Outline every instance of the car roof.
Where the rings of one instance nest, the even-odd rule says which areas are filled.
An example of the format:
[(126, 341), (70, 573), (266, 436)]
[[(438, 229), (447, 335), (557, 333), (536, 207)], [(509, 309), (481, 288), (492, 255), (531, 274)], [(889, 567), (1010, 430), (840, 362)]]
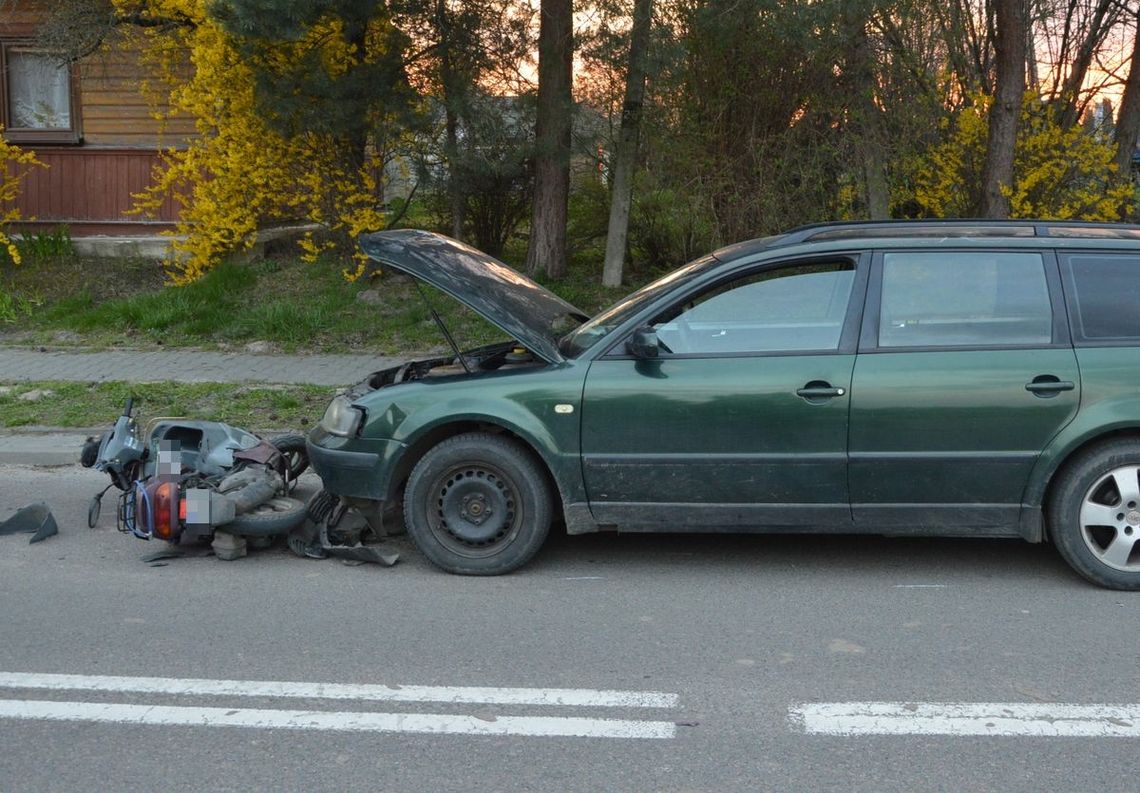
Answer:
[(956, 219), (952, 220), (912, 220), (835, 222), (804, 225), (781, 234), (738, 243), (715, 251), (713, 255), (724, 262), (763, 251), (797, 245), (855, 241), (926, 241), (947, 239), (995, 241), (1002, 238), (1009, 241), (1034, 239), (1075, 240), (1140, 240), (1140, 225), (1135, 224), (1058, 220), (1015, 220)]

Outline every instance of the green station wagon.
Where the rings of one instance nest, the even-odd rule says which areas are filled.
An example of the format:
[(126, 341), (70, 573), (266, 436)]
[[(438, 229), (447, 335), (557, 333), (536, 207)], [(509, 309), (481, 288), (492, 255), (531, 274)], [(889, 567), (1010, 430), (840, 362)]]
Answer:
[(359, 506), (402, 503), (406, 526), (417, 547), (437, 566), (459, 574), (501, 574), (531, 560), (558, 519), (570, 534), (600, 531), (808, 532), (1009, 537), (1052, 542), (1080, 575), (1107, 588), (1140, 588), (1140, 226), (1054, 222), (924, 221), (817, 225), (724, 248), (672, 272), (591, 318), (504, 264), (462, 243), (426, 231), (391, 231), (361, 237), (365, 253), (387, 267), (412, 275), (463, 302), (504, 331), (504, 343), (419, 361), (375, 373), (334, 401), (308, 439), (310, 457), (327, 490)]

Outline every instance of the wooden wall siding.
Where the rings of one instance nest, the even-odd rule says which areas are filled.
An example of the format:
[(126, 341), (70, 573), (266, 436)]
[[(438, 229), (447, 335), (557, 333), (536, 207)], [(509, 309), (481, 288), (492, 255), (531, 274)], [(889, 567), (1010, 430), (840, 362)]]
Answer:
[[(124, 214), (135, 205), (131, 194), (140, 192), (151, 183), (152, 169), (159, 161), (158, 152), (141, 149), (103, 149), (92, 147), (42, 147), (36, 149), (36, 155), (48, 168), (32, 168), (24, 180), (17, 206), (23, 218), (43, 223), (84, 224), (85, 228), (94, 225), (131, 223), (144, 230), (151, 219), (136, 215)], [(155, 219), (166, 224), (177, 220), (179, 212), (178, 202), (168, 197)]]
[(195, 132), (193, 119), (183, 116), (164, 121), (154, 119), (155, 109), (142, 89), (142, 82), (149, 80), (158, 82), (158, 78), (149, 67), (140, 64), (138, 56), (125, 39), (83, 61), (80, 70), (80, 89), (84, 143), (95, 145), (159, 147), (181, 147)]
[[(102, 146), (179, 147), (195, 134), (193, 119), (182, 117), (163, 122), (157, 120), (142, 88), (144, 82), (159, 83), (158, 74), (152, 67), (140, 63), (138, 48), (142, 35), (125, 28), (100, 50), (82, 61), (78, 70), (81, 130), (83, 143)], [(32, 39), (38, 25), (49, 12), (51, 3), (46, 0), (0, 0), (0, 38)], [(186, 70), (192, 68), (187, 59)]]
[(0, 30), (7, 28), (29, 28), (40, 23), (48, 10), (48, 4), (42, 0), (6, 0), (0, 3)]

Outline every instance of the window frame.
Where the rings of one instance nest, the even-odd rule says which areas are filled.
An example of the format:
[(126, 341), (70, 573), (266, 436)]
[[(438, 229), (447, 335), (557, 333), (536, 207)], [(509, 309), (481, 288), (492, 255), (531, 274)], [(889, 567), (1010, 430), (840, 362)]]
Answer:
[[(1051, 249), (1027, 247), (973, 247), (955, 246), (943, 248), (900, 248), (878, 249), (873, 252), (869, 286), (859, 341), (859, 353), (884, 353), (979, 351), (1064, 348), (1073, 346), (1056, 253)], [(1051, 311), (1051, 340), (1047, 343), (1018, 343), (986, 345), (973, 344), (894, 346), (880, 346), (878, 337), (881, 319), (882, 291), (885, 254), (923, 253), (928, 254), (933, 252), (949, 254), (969, 253), (978, 254), (1016, 254), (1033, 253), (1041, 256)]]
[(8, 69), (9, 51), (14, 49), (36, 53), (51, 54), (46, 50), (35, 46), (34, 40), (28, 35), (5, 35), (0, 32), (0, 124), (3, 128), (3, 137), (11, 143), (20, 144), (43, 144), (76, 145), (82, 142), (82, 127), (79, 85), (80, 80), (78, 67), (74, 62), (67, 67), (69, 112), (70, 124), (68, 128), (49, 128), (15, 127), (10, 125), (10, 95)]
[(1086, 348), (1103, 347), (1140, 347), (1140, 337), (1121, 337), (1109, 339), (1084, 336), (1084, 327), (1080, 314), (1079, 295), (1071, 261), (1073, 257), (1086, 256), (1111, 256), (1130, 257), (1137, 261), (1137, 267), (1140, 268), (1140, 251), (1123, 249), (1096, 248), (1094, 249), (1066, 249), (1058, 253), (1058, 259), (1065, 291), (1068, 297), (1066, 301), (1067, 311), (1074, 346)]
[(625, 344), (636, 330), (646, 325), (655, 318), (707, 292), (713, 291), (732, 281), (745, 279), (762, 272), (790, 267), (844, 261), (852, 265), (854, 275), (837, 347), (825, 349), (740, 351), (734, 352), (663, 353), (655, 360), (668, 361), (695, 359), (775, 357), (831, 355), (850, 355), (856, 352), (869, 279), (870, 255), (869, 251), (844, 250), (819, 254), (799, 256), (760, 263), (750, 262), (721, 273), (717, 277), (694, 284), (658, 303), (635, 322), (615, 335), (616, 341), (610, 343), (598, 358), (608, 360), (642, 360), (626, 352)]

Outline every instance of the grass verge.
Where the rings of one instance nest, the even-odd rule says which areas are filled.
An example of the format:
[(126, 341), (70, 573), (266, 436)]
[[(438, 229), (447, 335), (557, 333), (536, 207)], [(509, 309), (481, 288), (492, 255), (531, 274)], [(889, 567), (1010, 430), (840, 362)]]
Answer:
[[(92, 383), (42, 381), (38, 382), (0, 383), (0, 427), (12, 428), (36, 425), (55, 427), (109, 427), (120, 413), (127, 396), (135, 396), (136, 414), (145, 422), (152, 418), (172, 416), (221, 421), (253, 431), (306, 431), (320, 419), (336, 389), (328, 386), (249, 384), (183, 383), (174, 382), (128, 383), (119, 381)], [(20, 397), (36, 390), (48, 393), (33, 402)]]
[[(0, 310), (0, 343), (46, 346), (125, 347), (194, 347), (210, 349), (238, 349), (254, 341), (269, 342), (277, 352), (367, 352), (389, 355), (406, 355), (443, 350), (445, 344), (412, 280), (387, 273), (348, 284), (334, 262), (307, 264), (291, 258), (268, 259), (247, 264), (224, 263), (193, 284), (181, 287), (165, 286), (161, 264), (154, 262), (57, 257), (36, 260), (17, 267), (0, 268), (0, 297), (7, 296), (7, 311)], [(503, 333), (451, 298), (425, 287), (433, 304), (458, 340), (465, 348), (504, 339)], [(628, 289), (604, 289), (584, 268), (576, 268), (568, 278), (547, 286), (589, 314), (621, 297)]]

